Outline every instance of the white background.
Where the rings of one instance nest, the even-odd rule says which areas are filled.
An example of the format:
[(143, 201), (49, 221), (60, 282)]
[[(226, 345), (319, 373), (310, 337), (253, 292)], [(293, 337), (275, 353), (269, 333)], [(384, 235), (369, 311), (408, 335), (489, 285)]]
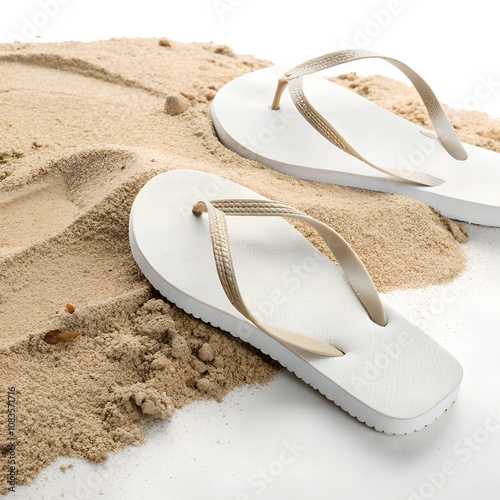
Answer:
[[(211, 402), (197, 403), (178, 412), (171, 421), (149, 427), (145, 445), (113, 455), (104, 466), (64, 458), (44, 471), (30, 488), (22, 488), (9, 498), (122, 499), (328, 499), (415, 499), (419, 498), (497, 500), (500, 496), (500, 432), (484, 427), (496, 415), (500, 416), (500, 334), (498, 304), (500, 296), (500, 230), (468, 225), (471, 241), (465, 246), (469, 261), (467, 273), (450, 285), (411, 292), (399, 292), (383, 298), (418, 323), (460, 360), (466, 371), (459, 399), (447, 413), (426, 429), (408, 436), (396, 437), (378, 433), (356, 421), (317, 393), (283, 370), (268, 387), (237, 390), (221, 404)], [(500, 117), (499, 10), (491, 0), (473, 2), (416, 0), (344, 1), (200, 0), (180, 1), (72, 0), (2, 1), (0, 8), (0, 42), (22, 39), (37, 42), (72, 40), (88, 41), (116, 37), (165, 37), (186, 42), (207, 41), (230, 45), (238, 53), (252, 54), (279, 63), (294, 63), (345, 47), (367, 48), (404, 60), (427, 80), (441, 100), (460, 108), (477, 109)], [(402, 79), (389, 65), (369, 61), (343, 67), (339, 71), (375, 72)], [(58, 466), (70, 463), (76, 466), (62, 474)]]
[[(500, 45), (499, 8), (492, 0), (465, 1), (461, 0), (360, 0), (356, 1), (318, 0), (147, 0), (2, 0), (0, 8), (0, 42), (11, 41), (15, 37), (44, 42), (70, 40), (88, 41), (116, 37), (163, 37), (186, 42), (199, 41), (230, 45), (237, 53), (251, 54), (282, 64), (297, 64), (307, 59), (348, 46), (366, 48), (402, 59), (426, 79), (441, 100), (449, 104), (486, 111), (495, 116), (500, 116), (500, 70), (497, 63)], [(402, 78), (398, 71), (379, 61), (365, 61), (341, 67), (339, 71), (356, 70), (362, 73), (376, 72)], [(472, 97), (481, 81), (488, 78), (498, 83), (491, 95), (477, 103)], [(44, 17), (44, 11), (55, 12)]]

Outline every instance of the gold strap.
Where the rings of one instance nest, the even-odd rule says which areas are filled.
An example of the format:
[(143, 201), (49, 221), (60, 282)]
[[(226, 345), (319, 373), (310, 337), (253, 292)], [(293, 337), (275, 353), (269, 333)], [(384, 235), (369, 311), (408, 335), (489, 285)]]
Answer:
[(267, 334), (282, 343), (303, 349), (310, 352), (327, 356), (339, 356), (344, 355), (341, 351), (330, 345), (318, 340), (274, 327), (260, 322), (253, 315), (244, 302), (237, 283), (230, 251), (228, 231), (225, 216), (276, 216), (296, 218), (308, 222), (323, 238), (336, 257), (350, 283), (368, 312), (372, 320), (383, 327), (387, 323), (384, 309), (377, 291), (368, 273), (355, 253), (345, 240), (336, 232), (328, 226), (285, 204), (268, 200), (240, 199), (229, 200), (201, 201), (194, 205), (193, 213), (199, 216), (204, 212), (208, 212), (211, 237), (215, 262), (220, 282), (230, 302), (239, 312)]
[(366, 159), (351, 146), (342, 136), (311, 104), (304, 95), (303, 88), (303, 76), (341, 64), (352, 61), (369, 58), (380, 58), (389, 62), (402, 71), (411, 81), (420, 95), (439, 138), (442, 144), (452, 157), (458, 160), (467, 160), (467, 154), (431, 88), (420, 76), (405, 64), (393, 58), (383, 56), (370, 51), (352, 49), (332, 53), (308, 61), (286, 72), (279, 80), (271, 109), (278, 110), (282, 93), (288, 85), (292, 101), (302, 115), (315, 129), (336, 146), (381, 172), (399, 179), (427, 186), (437, 186), (445, 182), (443, 180), (425, 173), (409, 172), (403, 170), (377, 166)]

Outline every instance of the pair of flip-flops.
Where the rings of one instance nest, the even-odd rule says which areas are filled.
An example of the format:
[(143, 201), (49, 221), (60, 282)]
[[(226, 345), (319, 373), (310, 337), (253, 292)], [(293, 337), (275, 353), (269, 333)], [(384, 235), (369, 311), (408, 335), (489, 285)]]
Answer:
[[(399, 435), (419, 430), (439, 417), (457, 399), (463, 369), (454, 357), (421, 330), (382, 302), (363, 264), (342, 237), (328, 226), (285, 204), (269, 200), (248, 189), (217, 176), (196, 171), (178, 170), (160, 174), (148, 182), (137, 196), (130, 215), (130, 241), (133, 254), (144, 275), (161, 294), (187, 312), (242, 339), (265, 352), (359, 420), (380, 431)], [(212, 118), (218, 136), (225, 145), (243, 155), (297, 177), (407, 195), (425, 201), (449, 217), (485, 225), (500, 226), (500, 158), (499, 154), (460, 142), (431, 89), (416, 73), (398, 60), (383, 57), (406, 73), (421, 95), (436, 129), (435, 135), (316, 75), (303, 81), (303, 76), (346, 61), (382, 56), (367, 51), (342, 51), (315, 59), (287, 71), (273, 67), (242, 76), (221, 89), (212, 103)], [(310, 224), (324, 239), (340, 263), (341, 270), (282, 218), (298, 218)], [(368, 368), (382, 366), (375, 374)], [(282, 93), (288, 85), (289, 95)]]

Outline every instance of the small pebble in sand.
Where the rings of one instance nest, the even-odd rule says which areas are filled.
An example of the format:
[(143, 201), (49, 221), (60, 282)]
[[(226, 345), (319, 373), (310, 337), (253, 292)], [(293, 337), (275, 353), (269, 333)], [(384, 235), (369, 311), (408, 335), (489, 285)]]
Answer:
[(78, 332), (69, 330), (54, 330), (46, 333), (44, 339), (46, 343), (52, 344), (56, 344), (62, 342), (66, 342), (72, 340), (78, 336)]
[(66, 306), (66, 309), (68, 313), (73, 314), (75, 310), (74, 306), (72, 306), (72, 305), (68, 303)]
[(171, 95), (167, 96), (164, 109), (165, 112), (170, 115), (173, 116), (183, 113), (189, 106), (189, 102), (186, 98), (181, 95), (176, 93)]
[(163, 47), (171, 47), (172, 45), (170, 41), (166, 38), (161, 38), (159, 41), (159, 45)]
[(58, 343), (58, 335), (59, 331), (51, 331), (47, 333), (46, 333), (44, 338), (45, 342), (50, 344), (54, 344)]
[(78, 332), (74, 331), (66, 330), (58, 334), (58, 341), (61, 342), (66, 342), (72, 340), (78, 336)]
[(204, 343), (198, 352), (198, 356), (201, 361), (206, 362), (212, 361), (214, 358), (214, 353), (212, 348), (209, 343)]

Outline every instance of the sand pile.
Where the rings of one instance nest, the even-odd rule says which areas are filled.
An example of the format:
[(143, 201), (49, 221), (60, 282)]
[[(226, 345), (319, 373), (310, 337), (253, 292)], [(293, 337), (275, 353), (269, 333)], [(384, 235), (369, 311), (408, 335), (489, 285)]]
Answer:
[[(289, 178), (226, 150), (215, 137), (209, 115), (210, 102), (221, 86), (237, 76), (270, 64), (248, 56), (237, 56), (226, 46), (126, 39), (92, 43), (0, 45), (0, 313), (0, 392), (5, 399), (9, 387), (16, 387), (17, 483), (25, 484), (60, 454), (102, 461), (110, 451), (141, 442), (143, 425), (149, 418), (169, 418), (175, 409), (198, 398), (221, 398), (236, 385), (268, 383), (278, 368), (250, 347), (180, 311), (155, 295), (135, 264), (128, 245), (128, 214), (134, 197), (149, 178), (168, 169), (197, 169), (221, 175), (270, 197), (289, 203), (336, 228), (356, 249), (381, 291), (430, 285), (453, 279), (464, 269), (463, 231), (422, 203), (399, 196), (372, 193)], [(403, 85), (380, 77), (360, 78), (350, 74), (339, 81), (424, 125), (423, 111), (414, 94)], [(461, 137), (491, 148), (499, 147), (492, 132), (499, 125), (481, 115), (453, 112)], [(73, 341), (48, 344), (43, 340), (47, 331), (68, 329), (79, 334)], [(7, 425), (0, 425), (0, 470), (6, 471), (8, 454)], [(322, 249), (315, 236), (299, 225), (299, 229)], [(7, 422), (7, 405), (1, 405), (0, 422)], [(68, 303), (76, 308), (72, 314), (65, 308)], [(0, 482), (0, 492), (6, 492), (6, 482)]]

